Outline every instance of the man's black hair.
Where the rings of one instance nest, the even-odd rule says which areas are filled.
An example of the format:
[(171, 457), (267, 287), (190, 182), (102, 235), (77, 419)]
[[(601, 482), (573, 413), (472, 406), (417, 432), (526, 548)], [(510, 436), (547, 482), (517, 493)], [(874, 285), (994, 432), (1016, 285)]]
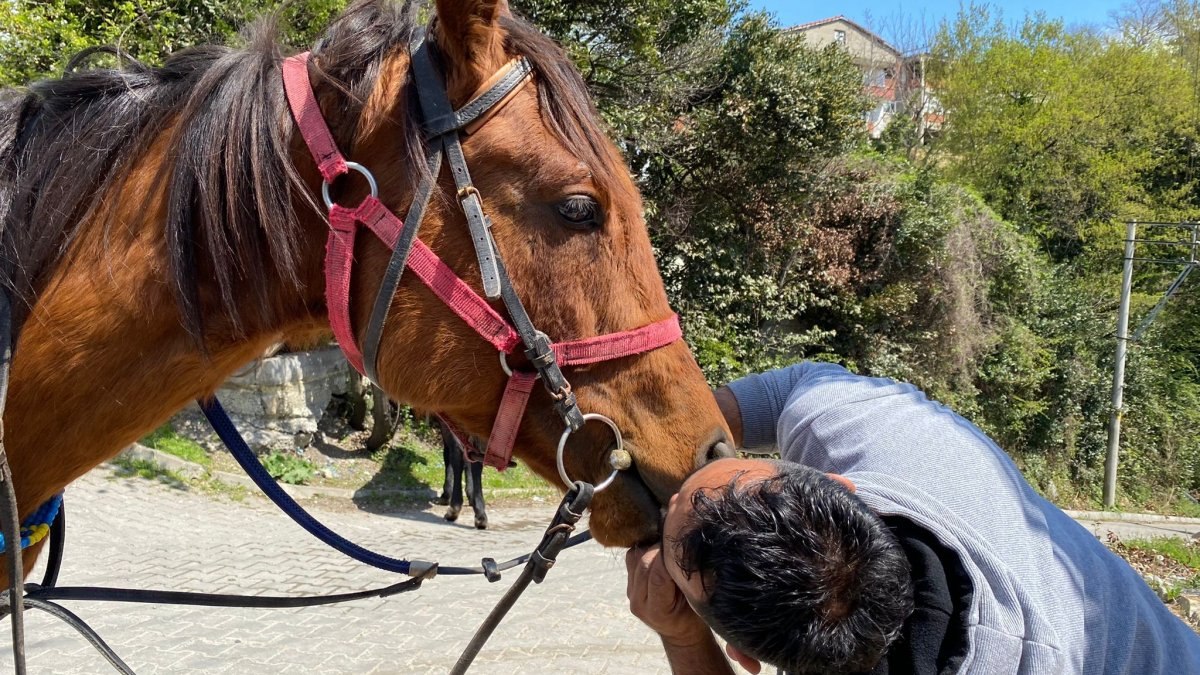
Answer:
[(793, 673), (853, 673), (871, 670), (896, 638), (912, 608), (911, 572), (905, 553), (888, 527), (846, 488), (821, 473), (800, 465), (779, 461), (779, 474), (763, 481), (731, 482), (722, 488), (696, 491), (692, 498), (693, 513), (678, 539), (678, 564), (687, 575), (700, 574), (708, 597), (695, 608), (720, 636), (751, 657)]

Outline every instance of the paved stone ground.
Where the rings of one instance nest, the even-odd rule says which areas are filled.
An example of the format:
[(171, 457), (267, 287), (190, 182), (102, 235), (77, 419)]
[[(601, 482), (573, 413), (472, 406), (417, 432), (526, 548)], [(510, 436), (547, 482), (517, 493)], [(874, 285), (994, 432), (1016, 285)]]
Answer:
[[(139, 674), (200, 672), (279, 675), (286, 673), (446, 673), (488, 610), (516, 576), (512, 574), (494, 585), (479, 577), (434, 579), (418, 592), (337, 606), (287, 610), (246, 610), (76, 602), (64, 603), (90, 623)], [(272, 595), (353, 591), (394, 582), (396, 577), (361, 565), (325, 548), (258, 497), (240, 503), (132, 478), (116, 478), (109, 469), (99, 469), (68, 488), (68, 542), (60, 585), (99, 585)], [(472, 673), (668, 673), (658, 640), (626, 611), (623, 559), (615, 552), (587, 544), (564, 552), (544, 585), (530, 587), (481, 654)], [(489, 510), (492, 528), (484, 533), (471, 529), (469, 511), (462, 526), (446, 524), (434, 511), (381, 516), (343, 509), (316, 512), (328, 525), (352, 539), (398, 556), (439, 560), (447, 564), (476, 564), (485, 554), (502, 560), (527, 551), (538, 541), (555, 504)], [(104, 673), (109, 666), (74, 632), (38, 611), (26, 614), (30, 673)], [(0, 672), (11, 672), (11, 649), (0, 649)]]
[[(243, 675), (301, 673), (446, 673), (476, 627), (515, 575), (506, 579), (491, 585), (479, 578), (438, 577), (416, 593), (344, 605), (293, 610), (246, 610), (75, 602), (67, 605), (92, 624), (138, 674), (208, 672)], [(139, 479), (118, 477), (103, 467), (68, 488), (68, 546), (60, 585), (101, 585), (270, 595), (353, 591), (394, 582), (395, 577), (358, 564), (324, 547), (257, 496), (240, 502)], [(626, 612), (621, 554), (588, 544), (563, 553), (546, 583), (529, 589), (481, 654), (472, 673), (667, 673), (658, 639)], [(443, 522), (435, 511), (380, 515), (344, 508), (316, 511), (327, 524), (352, 539), (398, 556), (439, 560), (447, 564), (476, 564), (484, 554), (503, 559), (528, 551), (539, 538), (554, 505), (492, 508), (489, 532)], [(42, 613), (27, 614), (31, 673), (105, 673), (109, 667), (79, 636)], [(1191, 536), (1200, 526), (1171, 523), (1121, 523), (1080, 521), (1101, 538), (1110, 530), (1121, 536)], [(0, 648), (0, 672), (11, 671), (11, 650)]]

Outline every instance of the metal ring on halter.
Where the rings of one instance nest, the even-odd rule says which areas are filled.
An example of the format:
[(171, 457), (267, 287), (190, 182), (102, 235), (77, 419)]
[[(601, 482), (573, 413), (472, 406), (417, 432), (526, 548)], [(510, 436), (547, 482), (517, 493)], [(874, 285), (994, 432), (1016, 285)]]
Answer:
[[(566, 441), (573, 432), (569, 426), (563, 433), (558, 444), (556, 459), (557, 467), (560, 477), (569, 488), (575, 485), (565, 469), (564, 460), (564, 453)], [(624, 453), (623, 437), (615, 422), (606, 416), (599, 414), (590, 413), (583, 415), (584, 422), (591, 421), (599, 421), (604, 423), (612, 430), (617, 441), (617, 445), (613, 453)], [(621, 469), (614, 467), (612, 473), (604, 480), (594, 486), (594, 492), (598, 493), (610, 486), (616, 478)], [(613, 461), (610, 454), (610, 463)]]
[[(507, 362), (507, 353), (501, 351), (499, 354), (500, 363), (503, 371), (508, 377), (512, 377), (514, 371), (510, 367)], [(535, 331), (535, 334), (539, 337), (544, 337), (549, 342), (549, 338), (541, 331)], [(536, 379), (540, 379), (542, 374), (538, 371)]]
[[(376, 180), (368, 169), (362, 165), (354, 162), (345, 162), (347, 169), (358, 173), (364, 177), (368, 183), (370, 188), (371, 197), (378, 198), (378, 186)], [(322, 184), (322, 196), (327, 209), (332, 209), (334, 205), (330, 193), (330, 183), (325, 180)]]
[[(500, 364), (502, 369), (506, 376), (512, 377), (514, 371), (510, 367), (507, 362), (507, 354), (501, 351), (499, 354)], [(541, 379), (541, 374), (540, 372), (536, 374), (535, 379)]]

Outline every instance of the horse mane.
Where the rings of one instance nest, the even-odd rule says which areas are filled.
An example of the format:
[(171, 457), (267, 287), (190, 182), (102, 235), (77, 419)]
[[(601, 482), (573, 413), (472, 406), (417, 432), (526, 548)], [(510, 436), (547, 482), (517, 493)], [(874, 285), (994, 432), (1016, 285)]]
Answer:
[[(161, 67), (150, 67), (118, 53), (119, 67), (82, 69), (95, 49), (79, 54), (62, 78), (35, 82), (26, 89), (0, 91), (0, 282), (14, 300), (14, 326), (19, 326), (84, 225), (117, 199), (150, 198), (119, 194), (122, 183), (148, 152), (162, 153), (157, 185), (166, 187), (167, 211), (163, 225), (169, 277), (184, 324), (198, 340), (203, 331), (197, 251), (201, 243), (219, 290), (219, 300), (236, 331), (243, 328), (243, 313), (253, 308), (264, 322), (273, 318), (270, 280), (277, 279), (299, 290), (297, 267), (301, 249), (296, 203), (321, 211), (294, 165), (290, 150), (294, 128), (280, 80), (282, 51), (273, 16), (245, 28), (240, 47), (210, 45), (186, 49), (169, 56)], [(332, 82), (342, 95), (338, 113), (329, 124), (344, 152), (351, 158), (358, 121), (386, 57), (396, 48), (408, 45), (419, 28), (415, 1), (357, 0), (333, 22), (312, 52), (318, 78)], [(538, 74), (542, 112), (551, 131), (605, 182), (615, 186), (614, 163), (584, 84), (561, 48), (522, 20), (506, 19), (510, 49), (528, 57)], [(404, 84), (410, 109), (401, 124), (408, 152), (398, 158), (415, 181), (426, 169), (412, 82)]]

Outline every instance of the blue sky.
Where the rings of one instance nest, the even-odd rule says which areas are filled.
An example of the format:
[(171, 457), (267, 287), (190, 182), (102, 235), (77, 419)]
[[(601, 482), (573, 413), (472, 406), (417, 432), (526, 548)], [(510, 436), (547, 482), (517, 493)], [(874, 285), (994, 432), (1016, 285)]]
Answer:
[[(885, 38), (889, 38), (887, 26), (896, 23), (896, 16), (923, 18), (928, 25), (936, 26), (942, 19), (956, 15), (960, 6), (959, 0), (929, 0), (925, 2), (897, 3), (870, 2), (866, 0), (844, 0), (832, 3), (791, 0), (749, 0), (752, 9), (764, 9), (777, 15), (780, 26), (790, 26), (841, 14), (870, 28), (880, 30)], [(1103, 26), (1108, 23), (1110, 13), (1121, 8), (1129, 0), (1058, 0), (1054, 2), (1022, 0), (996, 0), (986, 3), (1001, 10), (1006, 21), (1019, 20), (1028, 12), (1043, 11), (1052, 18), (1061, 18), (1069, 24), (1092, 24)]]

